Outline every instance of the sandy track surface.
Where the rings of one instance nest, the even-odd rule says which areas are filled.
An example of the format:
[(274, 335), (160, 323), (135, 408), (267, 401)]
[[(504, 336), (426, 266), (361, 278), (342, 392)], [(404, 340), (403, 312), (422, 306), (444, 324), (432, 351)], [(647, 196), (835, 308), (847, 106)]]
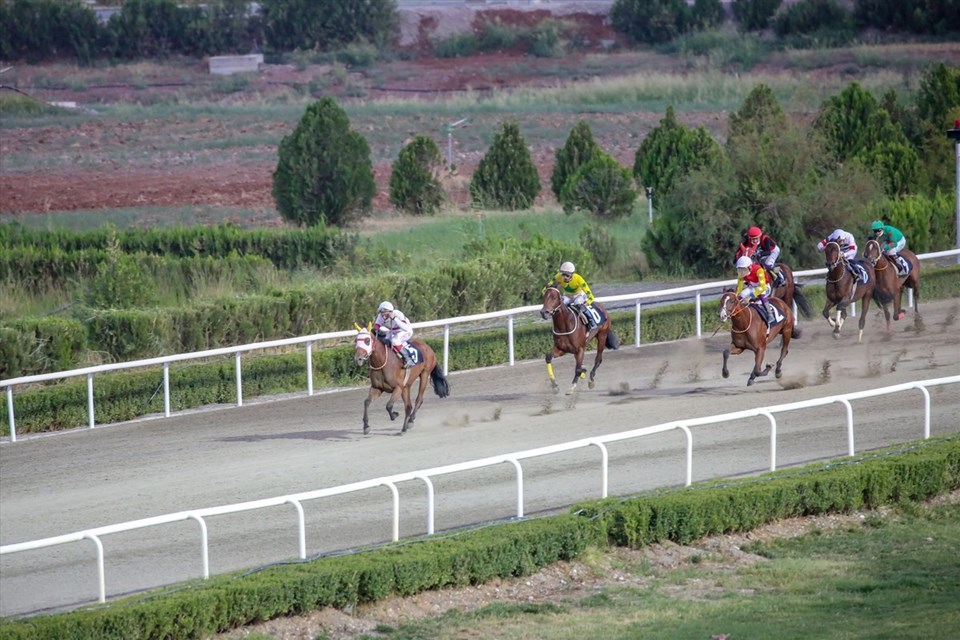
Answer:
[[(0, 543), (9, 544), (168, 513), (296, 493), (672, 421), (960, 373), (959, 300), (923, 304), (922, 324), (910, 313), (891, 336), (884, 333), (882, 318), (871, 312), (863, 344), (857, 344), (854, 331), (835, 341), (823, 320), (805, 322), (804, 338), (793, 343), (781, 381), (767, 376), (751, 387), (744, 386), (752, 363), (747, 355), (732, 358), (730, 379), (720, 378), (721, 353), (730, 335), (607, 352), (596, 387), (571, 397), (551, 394), (542, 360), (450, 375), (452, 397), (440, 401), (430, 391), (413, 431), (400, 437), (398, 422), (389, 422), (382, 398), (372, 406), (372, 432), (363, 437), (360, 425), (365, 388), (217, 409), (18, 441), (0, 446)], [(96, 598), (95, 549), (87, 542), (0, 558), (0, 602), (3, 616), (88, 602)], [(200, 576), (199, 526), (189, 522), (104, 537), (108, 596), (113, 596)], [(297, 551), (295, 511), (288, 506), (209, 519), (211, 573), (216, 573), (294, 559)], [(391, 494), (385, 487), (354, 495), (306, 502), (307, 556), (387, 541), (391, 535)], [(435, 479), (437, 531), (516, 515), (516, 476), (510, 464)], [(593, 447), (579, 452), (539, 458), (524, 465), (524, 512), (528, 516), (560, 509), (575, 501), (600, 496), (599, 456)], [(694, 428), (694, 480), (764, 471), (769, 465), (769, 434), (765, 419)], [(684, 482), (684, 440), (673, 432), (613, 446), (610, 461), (610, 494), (623, 494)], [(847, 448), (842, 405), (788, 413), (778, 417), (779, 467), (843, 454)], [(858, 452), (923, 436), (920, 392), (853, 402)], [(401, 537), (426, 532), (426, 489), (420, 481), (401, 484)], [(960, 429), (960, 395), (954, 387), (931, 390), (933, 435)], [(567, 356), (554, 361), (559, 380), (569, 379), (574, 362)]]

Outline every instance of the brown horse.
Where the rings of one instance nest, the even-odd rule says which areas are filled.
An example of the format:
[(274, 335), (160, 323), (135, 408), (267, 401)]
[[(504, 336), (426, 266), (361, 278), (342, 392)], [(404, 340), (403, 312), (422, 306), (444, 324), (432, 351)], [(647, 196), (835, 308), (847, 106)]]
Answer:
[(595, 303), (593, 307), (601, 312), (604, 321), (588, 334), (579, 314), (564, 303), (561, 292), (554, 283), (544, 289), (543, 305), (539, 313), (543, 319), (552, 318), (554, 348), (545, 356), (548, 373), (554, 393), (560, 391), (555, 379), (551, 359), (570, 353), (575, 355), (576, 365), (571, 387), (567, 392), (568, 396), (576, 390), (579, 379), (585, 376), (586, 372), (582, 365), (587, 343), (594, 338), (598, 341), (595, 361), (590, 373), (588, 386), (591, 390), (595, 385), (595, 374), (602, 362), (604, 348), (617, 349), (619, 343), (612, 328), (609, 315), (601, 305)]
[(793, 309), (795, 302), (797, 310), (806, 318), (812, 318), (812, 309), (800, 288), (802, 285), (796, 283), (792, 269), (784, 263), (776, 263), (783, 276), (783, 284), (778, 287), (773, 287), (772, 283), (776, 280), (770, 270), (766, 270), (767, 281), (771, 284), (771, 297), (782, 299)]
[(876, 285), (873, 296), (874, 300), (880, 305), (884, 312), (888, 332), (892, 331), (890, 305), (893, 301), (893, 320), (899, 320), (903, 318), (904, 312), (901, 306), (903, 288), (908, 287), (914, 290), (916, 301), (916, 310), (919, 311), (919, 286), (920, 264), (918, 259), (912, 251), (905, 249), (898, 253), (910, 264), (910, 272), (905, 276), (899, 275), (896, 267), (886, 256), (882, 251), (879, 243), (873, 239), (867, 241), (863, 256), (874, 268), (876, 276)]
[(722, 374), (724, 378), (730, 377), (727, 362), (730, 355), (738, 355), (747, 349), (755, 353), (754, 367), (746, 385), (751, 386), (757, 377), (767, 375), (772, 365), (767, 365), (762, 370), (767, 345), (779, 334), (781, 338), (780, 356), (776, 364), (775, 377), (780, 378), (782, 374), (782, 363), (788, 352), (788, 347), (795, 330), (792, 308), (784, 300), (770, 297), (769, 302), (776, 307), (785, 319), (769, 330), (758, 309), (746, 300), (740, 299), (734, 291), (726, 291), (720, 298), (719, 318), (721, 322), (731, 321), (731, 345), (723, 351), (723, 361)]
[[(847, 314), (846, 309), (852, 303), (862, 300), (863, 308), (860, 315), (858, 341), (861, 341), (871, 298), (875, 289), (876, 279), (873, 267), (869, 263), (864, 265), (868, 275), (868, 281), (865, 285), (848, 270), (846, 258), (837, 242), (829, 242), (824, 246), (825, 263), (827, 268), (826, 281), (826, 303), (822, 312), (823, 316), (834, 329), (833, 334), (834, 338), (839, 338), (839, 334)], [(835, 305), (837, 310), (837, 319), (830, 318), (830, 311)]]
[[(392, 409), (397, 398), (402, 396), (405, 412), (401, 434), (413, 428), (417, 412), (423, 403), (425, 391), (428, 381), (432, 382), (435, 394), (441, 398), (449, 396), (449, 385), (431, 347), (421, 340), (413, 339), (409, 342), (417, 347), (423, 355), (423, 359), (408, 369), (403, 368), (403, 364), (387, 343), (372, 334), (369, 327), (363, 328), (355, 324), (358, 331), (355, 341), (355, 361), (358, 367), (368, 362), (371, 387), (368, 396), (364, 403), (363, 424), (363, 434), (369, 433), (368, 408), (371, 402), (385, 391), (391, 394), (386, 406), (390, 419), (394, 420), (399, 414)], [(419, 388), (415, 405), (411, 399), (411, 388), (414, 382), (419, 379)]]

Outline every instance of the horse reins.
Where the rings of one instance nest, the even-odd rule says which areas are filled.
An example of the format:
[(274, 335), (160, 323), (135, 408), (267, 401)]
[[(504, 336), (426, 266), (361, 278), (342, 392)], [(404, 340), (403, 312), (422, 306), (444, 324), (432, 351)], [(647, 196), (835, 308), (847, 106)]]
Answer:
[(733, 318), (745, 310), (749, 308), (749, 304), (741, 304), (738, 299), (733, 310), (730, 314), (731, 324), (731, 330), (735, 333), (744, 333), (748, 331), (752, 325), (753, 314), (748, 314), (748, 324), (746, 328), (738, 331), (732, 324)]
[[(572, 309), (567, 309), (573, 314), (575, 322), (573, 328), (567, 332), (558, 332), (555, 327), (552, 330), (553, 335), (564, 336), (572, 334), (578, 329), (580, 321), (579, 318), (579, 314), (575, 313)], [(551, 317), (553, 317), (565, 306), (559, 292), (559, 290), (554, 287), (550, 287), (550, 290), (557, 291), (559, 303), (550, 313)]]

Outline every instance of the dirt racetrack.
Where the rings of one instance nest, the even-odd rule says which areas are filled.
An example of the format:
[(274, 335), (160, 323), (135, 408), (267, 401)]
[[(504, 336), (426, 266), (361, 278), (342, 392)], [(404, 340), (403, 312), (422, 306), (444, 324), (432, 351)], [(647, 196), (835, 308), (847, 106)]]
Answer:
[[(747, 355), (733, 358), (731, 379), (720, 378), (720, 352), (728, 341), (724, 336), (634, 348), (631, 336), (620, 336), (627, 346), (608, 354), (599, 372), (597, 388), (569, 397), (550, 393), (542, 360), (450, 375), (452, 397), (440, 401), (430, 391), (414, 429), (404, 436), (387, 419), (382, 398), (372, 406), (372, 434), (360, 434), (363, 388), (221, 408), (0, 444), (1, 543), (5, 545), (158, 515), (312, 490), (672, 421), (960, 373), (959, 300), (923, 304), (922, 324), (910, 312), (891, 335), (884, 334), (882, 318), (871, 312), (864, 343), (856, 344), (855, 330), (834, 341), (824, 321), (808, 321), (785, 362), (783, 379), (763, 378), (751, 388), (744, 386), (750, 365)], [(5, 616), (96, 601), (95, 550), (86, 542), (1, 557), (0, 613)], [(103, 537), (108, 596), (199, 577), (201, 569), (197, 523), (191, 521)], [(292, 506), (208, 519), (211, 570), (214, 574), (296, 558), (296, 520)], [(383, 488), (305, 503), (308, 556), (390, 540), (391, 492)], [(437, 530), (506, 518), (516, 515), (516, 475), (511, 464), (435, 478)], [(599, 458), (595, 448), (530, 460), (524, 464), (524, 510), (526, 517), (562, 508), (575, 501), (599, 496)], [(769, 465), (769, 427), (764, 419), (694, 428), (694, 480), (764, 471)], [(683, 436), (673, 432), (610, 446), (610, 494), (623, 494), (682, 483), (684, 474)], [(847, 446), (843, 406), (838, 405), (778, 414), (778, 467), (843, 455)], [(922, 394), (914, 391), (853, 402), (857, 452), (922, 437)], [(425, 533), (425, 487), (420, 481), (398, 484), (401, 500), (400, 536)], [(931, 389), (932, 435), (960, 430), (960, 395), (955, 385)], [(567, 355), (554, 362), (560, 380), (570, 377), (572, 360)], [(714, 325), (713, 316), (704, 319), (708, 335)]]

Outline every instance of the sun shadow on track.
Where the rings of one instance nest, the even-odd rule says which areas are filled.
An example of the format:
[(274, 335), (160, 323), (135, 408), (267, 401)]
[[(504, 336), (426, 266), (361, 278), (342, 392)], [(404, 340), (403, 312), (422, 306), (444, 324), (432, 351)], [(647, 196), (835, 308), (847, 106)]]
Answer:
[(352, 435), (362, 435), (359, 430), (355, 433), (350, 431), (342, 430), (315, 430), (311, 431), (292, 432), (273, 434), (254, 434), (243, 436), (233, 436), (218, 439), (224, 442), (258, 442), (270, 440), (288, 440), (299, 439), (321, 441), (348, 441), (353, 440)]

